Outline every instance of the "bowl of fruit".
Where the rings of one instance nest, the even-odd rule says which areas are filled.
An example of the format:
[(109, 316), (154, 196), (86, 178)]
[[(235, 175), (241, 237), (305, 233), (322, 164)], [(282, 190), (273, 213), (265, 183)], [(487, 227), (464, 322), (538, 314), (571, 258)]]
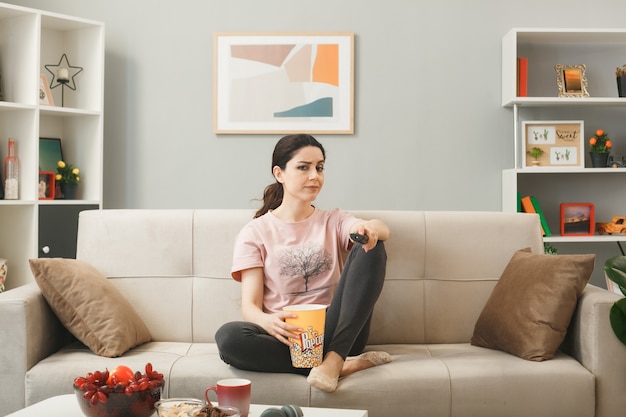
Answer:
[(75, 378), (73, 386), (82, 412), (89, 417), (150, 417), (155, 411), (154, 405), (161, 397), (161, 391), (163, 384), (163, 375), (153, 370), (152, 366), (149, 362), (145, 367), (145, 372), (133, 372), (129, 367), (121, 365), (111, 370), (90, 372), (86, 375)]

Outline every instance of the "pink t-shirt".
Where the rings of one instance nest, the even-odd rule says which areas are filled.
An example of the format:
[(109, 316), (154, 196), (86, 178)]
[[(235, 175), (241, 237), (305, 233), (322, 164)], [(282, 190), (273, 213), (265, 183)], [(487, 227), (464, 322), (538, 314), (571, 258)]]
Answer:
[(242, 229), (236, 239), (231, 272), (234, 279), (241, 282), (241, 271), (257, 267), (263, 267), (265, 277), (264, 298), (263, 304), (265, 312), (276, 312), (288, 305), (310, 303), (329, 305), (339, 280), (343, 266), (343, 254), (347, 253), (352, 244), (348, 234), (351, 228), (358, 219), (347, 212), (336, 209), (327, 211), (315, 209), (314, 213), (304, 221), (292, 223), (282, 221), (270, 212), (251, 221)]

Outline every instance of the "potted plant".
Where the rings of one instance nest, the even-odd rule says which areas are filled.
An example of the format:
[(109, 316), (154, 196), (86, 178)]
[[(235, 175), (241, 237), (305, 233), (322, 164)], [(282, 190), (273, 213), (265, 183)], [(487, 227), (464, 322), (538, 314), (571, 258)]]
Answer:
[(56, 182), (60, 185), (61, 192), (64, 199), (75, 199), (76, 197), (78, 185), (80, 181), (80, 170), (61, 160), (57, 164), (57, 173), (55, 177)]
[(590, 146), (590, 154), (592, 165), (594, 168), (601, 167), (607, 167), (608, 163), (608, 158), (612, 143), (608, 136), (608, 134), (601, 129), (597, 129), (594, 136), (590, 138), (589, 142)]
[[(604, 269), (606, 277), (617, 285), (622, 293), (622, 294), (626, 295), (626, 256), (616, 256), (607, 260), (604, 265)], [(610, 312), (610, 321), (612, 329), (619, 340), (626, 346), (626, 298), (622, 298), (614, 303)]]
[(533, 158), (533, 162), (532, 160), (531, 162), (533, 166), (538, 166), (539, 164), (538, 158), (544, 153), (544, 150), (538, 147), (534, 147), (528, 151), (527, 150), (527, 154)]

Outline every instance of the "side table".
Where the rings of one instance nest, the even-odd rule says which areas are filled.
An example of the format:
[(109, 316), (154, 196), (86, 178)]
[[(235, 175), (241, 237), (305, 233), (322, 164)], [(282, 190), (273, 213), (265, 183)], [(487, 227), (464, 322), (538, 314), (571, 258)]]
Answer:
[[(7, 417), (84, 417), (74, 394), (67, 394), (49, 398), (6, 416)], [(364, 410), (302, 407), (303, 411), (305, 417), (368, 417), (368, 412)], [(250, 410), (249, 417), (259, 417), (262, 412), (268, 408), (273, 407), (281, 407), (268, 405), (252, 404)]]

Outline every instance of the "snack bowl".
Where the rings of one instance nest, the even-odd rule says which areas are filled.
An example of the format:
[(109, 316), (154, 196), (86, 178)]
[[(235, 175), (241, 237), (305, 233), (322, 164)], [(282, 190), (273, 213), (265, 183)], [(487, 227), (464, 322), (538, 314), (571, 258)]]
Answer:
[(207, 404), (198, 411), (194, 411), (188, 416), (193, 417), (241, 417), (241, 414), (238, 408), (230, 406), (223, 406)]
[(76, 377), (73, 384), (73, 388), (81, 410), (88, 417), (151, 417), (155, 411), (154, 404), (161, 399), (161, 392), (164, 382), (162, 374), (154, 370), (151, 363), (146, 363), (145, 372), (134, 372), (129, 367), (122, 365), (118, 366), (110, 372), (107, 370), (90, 372), (83, 376)]
[(153, 404), (156, 409), (159, 417), (182, 417), (191, 416), (200, 411), (205, 404), (203, 400), (192, 398), (170, 398), (166, 399), (162, 399)]
[(74, 386), (75, 393), (82, 411), (87, 417), (148, 417), (154, 414), (155, 404), (161, 397), (161, 387), (134, 392), (127, 394), (124, 392), (109, 392), (105, 401), (93, 401), (85, 397), (85, 392)]

